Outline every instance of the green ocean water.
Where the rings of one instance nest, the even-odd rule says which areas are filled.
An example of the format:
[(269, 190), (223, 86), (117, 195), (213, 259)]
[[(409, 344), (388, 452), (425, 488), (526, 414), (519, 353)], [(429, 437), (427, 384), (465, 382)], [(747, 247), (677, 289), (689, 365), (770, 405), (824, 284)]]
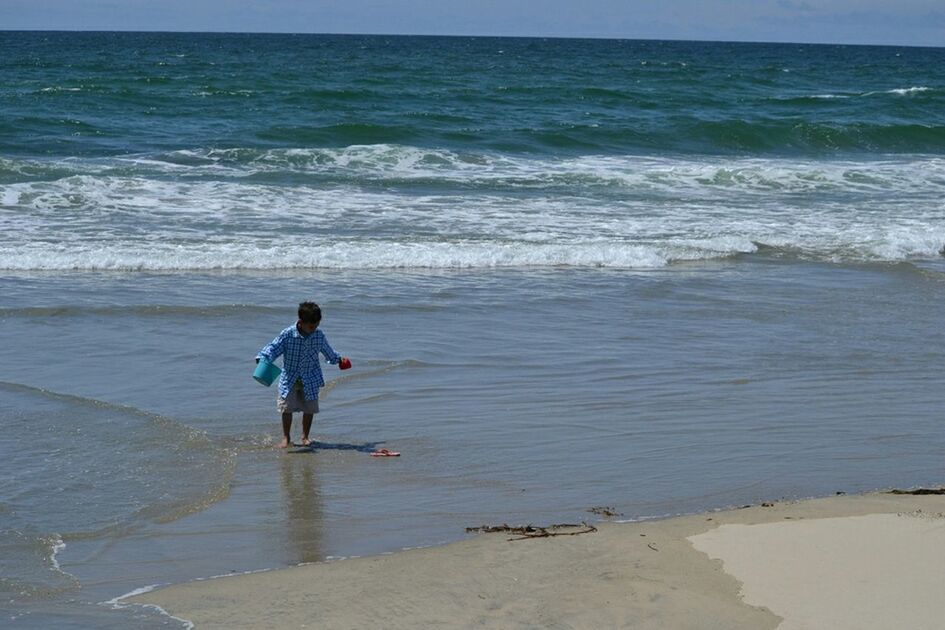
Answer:
[[(0, 32), (0, 336), (9, 357), (0, 367), (0, 625), (31, 628), (176, 627), (183, 623), (121, 602), (120, 595), (153, 585), (458, 540), (471, 524), (581, 520), (592, 505), (609, 505), (633, 520), (770, 500), (941, 482), (942, 303), (945, 293), (945, 49), (644, 41), (229, 34)], [(286, 456), (271, 447), (279, 432), (272, 394), (250, 379), (255, 353), (292, 319), (303, 298), (320, 302), (332, 346), (355, 361), (350, 373), (329, 372), (313, 451)], [(398, 460), (379, 461), (364, 452), (381, 446), (404, 452)]]
[(247, 149), (245, 160), (269, 148), (320, 148), (383, 143), (462, 151), (541, 155), (580, 154), (834, 155), (838, 153), (941, 153), (945, 148), (944, 115), (945, 54), (941, 49), (810, 45), (470, 38), (98, 33), (6, 33), (1, 34), (3, 85), (0, 91), (0, 151), (9, 157), (105, 156), (191, 149)]

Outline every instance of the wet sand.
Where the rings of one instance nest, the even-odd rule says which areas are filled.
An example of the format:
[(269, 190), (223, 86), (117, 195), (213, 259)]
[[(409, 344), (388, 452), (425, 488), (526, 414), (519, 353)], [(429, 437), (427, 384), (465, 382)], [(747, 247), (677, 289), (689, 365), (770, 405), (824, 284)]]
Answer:
[(455, 544), (168, 586), (124, 601), (158, 606), (174, 616), (192, 621), (196, 627), (349, 628), (485, 627), (737, 629), (869, 628), (939, 628), (945, 605), (945, 495), (922, 496), (877, 493), (782, 503), (640, 523), (604, 523), (594, 533), (521, 540), (508, 533), (479, 534)]

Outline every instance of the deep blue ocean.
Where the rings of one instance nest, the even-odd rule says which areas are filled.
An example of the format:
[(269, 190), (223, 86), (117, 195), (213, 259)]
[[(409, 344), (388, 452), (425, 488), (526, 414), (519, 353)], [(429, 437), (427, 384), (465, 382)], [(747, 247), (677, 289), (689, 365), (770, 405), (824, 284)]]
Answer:
[[(0, 367), (0, 625), (29, 628), (179, 627), (184, 622), (122, 602), (121, 595), (155, 585), (460, 540), (467, 526), (506, 522), (545, 524), (597, 518), (589, 508), (611, 506), (626, 519), (653, 518), (757, 502), (943, 482), (945, 326), (945, 48), (506, 38), (222, 34), (0, 32), (0, 337), (8, 357)], [(344, 374), (327, 365), (314, 449), (280, 450), (275, 394), (250, 379), (255, 353), (288, 324), (303, 299), (320, 303), (328, 340), (356, 366)], [(368, 451), (382, 447), (403, 452), (398, 459), (371, 458)]]

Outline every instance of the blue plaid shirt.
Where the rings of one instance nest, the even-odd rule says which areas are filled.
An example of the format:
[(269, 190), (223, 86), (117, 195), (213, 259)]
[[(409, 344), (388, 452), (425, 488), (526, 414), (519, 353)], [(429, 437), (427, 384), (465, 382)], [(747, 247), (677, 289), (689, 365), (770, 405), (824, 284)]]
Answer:
[(317, 400), (319, 389), (325, 384), (321, 369), (318, 353), (321, 352), (329, 363), (337, 364), (341, 358), (331, 347), (322, 331), (317, 329), (311, 335), (303, 336), (294, 324), (285, 329), (270, 343), (259, 352), (258, 357), (273, 363), (278, 356), (283, 356), (283, 369), (279, 383), (279, 395), (286, 399), (298, 378), (302, 380), (306, 400)]

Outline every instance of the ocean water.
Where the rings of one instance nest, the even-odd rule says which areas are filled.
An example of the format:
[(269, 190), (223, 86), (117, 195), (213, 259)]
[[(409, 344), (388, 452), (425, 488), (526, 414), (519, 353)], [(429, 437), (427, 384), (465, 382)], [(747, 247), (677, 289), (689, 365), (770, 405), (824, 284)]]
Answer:
[[(591, 520), (590, 507), (612, 506), (627, 519), (651, 518), (771, 500), (942, 482), (945, 263), (945, 49), (631, 41), (351, 36), (0, 32), (0, 338), (7, 350), (0, 385), (0, 625), (29, 628), (181, 627), (184, 622), (121, 601), (121, 595), (149, 586), (460, 540), (469, 525)], [(328, 340), (356, 366), (343, 373), (329, 367), (312, 450), (281, 451), (274, 393), (250, 379), (256, 351), (293, 320), (295, 305), (309, 298), (321, 303)], [(402, 452), (396, 460), (369, 457), (379, 446)]]

